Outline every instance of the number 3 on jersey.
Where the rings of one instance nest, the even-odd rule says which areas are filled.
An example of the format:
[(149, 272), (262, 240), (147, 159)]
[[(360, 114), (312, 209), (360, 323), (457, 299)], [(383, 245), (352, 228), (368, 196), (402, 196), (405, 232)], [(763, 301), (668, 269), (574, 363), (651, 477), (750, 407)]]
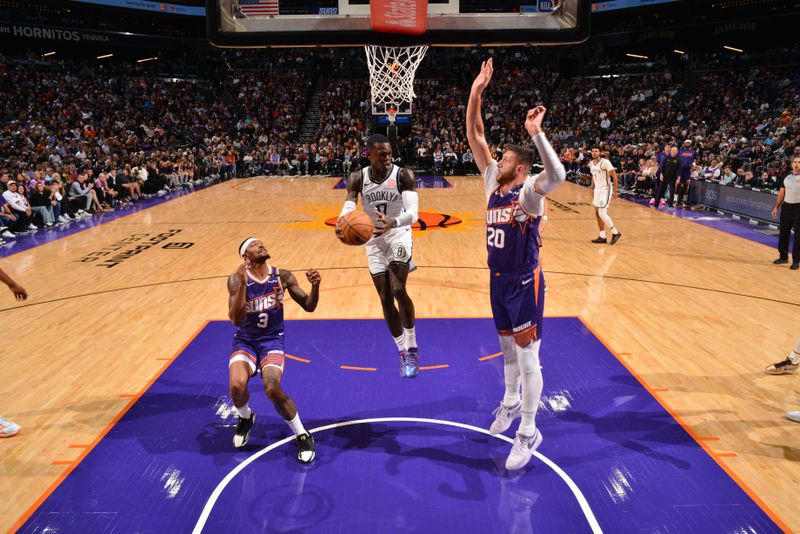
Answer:
[(487, 233), (487, 242), (488, 246), (500, 249), (504, 248), (505, 240), (505, 234), (503, 229), (499, 228), (489, 227)]
[(257, 324), (258, 328), (266, 328), (268, 325), (268, 313), (264, 312), (259, 314), (259, 320)]

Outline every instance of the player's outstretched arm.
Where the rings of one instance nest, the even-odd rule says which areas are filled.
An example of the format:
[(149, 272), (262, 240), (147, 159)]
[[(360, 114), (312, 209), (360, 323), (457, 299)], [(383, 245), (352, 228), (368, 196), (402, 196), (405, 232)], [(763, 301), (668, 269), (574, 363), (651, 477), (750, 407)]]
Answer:
[(490, 82), (493, 71), (493, 62), (491, 58), (482, 63), (481, 70), (472, 85), (468, 101), (466, 116), (466, 126), (468, 143), (473, 153), (475, 163), (482, 175), (492, 159), (491, 152), (485, 138), (484, 126), (481, 115), (481, 95)]
[(321, 277), (318, 271), (311, 269), (306, 272), (306, 276), (311, 285), (311, 291), (309, 295), (300, 287), (294, 275), (289, 271), (281, 269), (280, 274), (281, 282), (294, 301), (302, 307), (306, 312), (312, 312), (316, 309), (319, 298), (319, 288)]
[(564, 182), (566, 175), (565, 170), (557, 154), (546, 138), (542, 129), (542, 123), (546, 110), (542, 105), (528, 111), (525, 123), (526, 129), (533, 140), (541, 157), (544, 170), (537, 175), (527, 177), (521, 193), (520, 202), (527, 213), (537, 216), (545, 214), (544, 196), (553, 191)]
[(239, 326), (246, 320), (246, 312), (245, 308), (246, 302), (246, 284), (247, 276), (246, 272), (249, 266), (249, 262), (245, 262), (239, 266), (235, 273), (230, 276), (227, 283), (229, 294), (229, 317), (233, 324)]
[(547, 139), (542, 128), (542, 124), (546, 111), (545, 106), (539, 106), (529, 110), (526, 117), (525, 126), (535, 145), (540, 156), (544, 168), (543, 172), (539, 174), (535, 184), (536, 192), (542, 195), (545, 195), (553, 191), (565, 181), (566, 172), (557, 154)]

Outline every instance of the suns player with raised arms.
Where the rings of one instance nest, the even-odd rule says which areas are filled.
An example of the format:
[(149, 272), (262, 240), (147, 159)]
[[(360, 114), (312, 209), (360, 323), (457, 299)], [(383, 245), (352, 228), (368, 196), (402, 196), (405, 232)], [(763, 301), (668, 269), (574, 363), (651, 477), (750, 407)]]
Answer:
[(471, 88), (466, 115), (467, 138), (478, 168), (482, 172), (487, 203), (487, 245), (490, 274), (490, 297), (493, 316), (504, 358), (505, 395), (495, 413), (495, 418), (490, 427), (491, 434), (499, 434), (509, 429), (514, 419), (521, 416), (521, 422), (505, 465), (508, 470), (522, 469), (542, 442), (542, 435), (534, 422), (543, 387), (539, 355), (542, 332), (545, 286), (539, 262), (540, 235), (539, 229), (544, 213), (544, 197), (565, 181), (565, 170), (556, 153), (543, 133), (542, 124), (546, 109), (541, 105), (526, 112), (525, 127), (541, 158), (544, 170), (536, 175), (529, 175), (534, 154), (532, 149), (517, 145), (507, 145), (499, 162), (494, 160), (485, 138), (481, 109), (481, 94), (491, 81), (494, 63), (489, 59), (483, 65)]
[(311, 291), (307, 294), (299, 285), (294, 275), (289, 271), (268, 265), (269, 253), (261, 240), (251, 237), (242, 242), (238, 250), (240, 256), (244, 261), (228, 279), (229, 303), (229, 317), (234, 324), (239, 327), (234, 336), (232, 352), (229, 359), (230, 393), (239, 416), (237, 428), (233, 439), (234, 446), (239, 449), (246, 444), (255, 420), (255, 414), (249, 406), (249, 394), (246, 383), (260, 371), (265, 392), (279, 414), (287, 423), (295, 435), (298, 448), (297, 459), (302, 463), (309, 463), (315, 458), (315, 448), (313, 436), (305, 430), (293, 400), (281, 387), (284, 365), (284, 323), (283, 300), (285, 290), (306, 312), (314, 312), (318, 303), (319, 297), (320, 273), (313, 269), (306, 272), (306, 276), (311, 285)]
[(376, 133), (366, 140), (370, 165), (350, 174), (347, 181), (347, 196), (339, 218), (355, 210), (360, 194), (364, 211), (369, 215), (375, 226), (373, 237), (366, 243), (369, 270), (380, 299), (385, 320), (399, 352), (401, 378), (415, 378), (419, 371), (419, 352), (416, 338), (414, 305), (407, 291), (406, 286), (412, 258), (412, 224), (418, 220), (419, 203), (414, 174), (408, 169), (393, 164), (393, 152), (389, 137)]

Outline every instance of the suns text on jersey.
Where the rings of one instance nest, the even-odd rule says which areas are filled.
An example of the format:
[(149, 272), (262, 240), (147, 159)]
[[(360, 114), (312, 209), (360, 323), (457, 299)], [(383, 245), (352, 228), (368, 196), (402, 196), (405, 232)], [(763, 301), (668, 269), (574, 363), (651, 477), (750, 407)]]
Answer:
[(264, 311), (268, 311), (274, 308), (280, 307), (282, 304), (282, 292), (276, 290), (275, 292), (247, 301), (246, 306), (246, 313), (259, 313)]
[(508, 224), (512, 222), (513, 206), (506, 206), (504, 207), (493, 208), (487, 210), (487, 217), (486, 221), (487, 225), (500, 224)]

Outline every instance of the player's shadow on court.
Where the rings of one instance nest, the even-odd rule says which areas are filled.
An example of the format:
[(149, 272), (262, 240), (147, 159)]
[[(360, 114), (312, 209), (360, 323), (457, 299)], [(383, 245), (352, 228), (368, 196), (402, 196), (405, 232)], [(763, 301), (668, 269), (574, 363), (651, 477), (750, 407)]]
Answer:
[[(372, 423), (338, 428), (330, 432), (320, 433), (317, 443), (326, 453), (319, 457), (322, 463), (341, 461), (340, 457), (353, 450), (385, 456), (384, 471), (380, 476), (402, 480), (402, 464), (416, 460), (423, 460), (429, 464), (429, 476), (435, 478), (437, 470), (446, 469), (457, 473), (462, 483), (442, 482), (438, 488), (442, 495), (454, 499), (475, 502), (485, 502), (487, 497), (485, 485), (477, 471), (501, 474), (503, 472), (489, 454), (491, 450), (489, 443), (490, 437), (482, 434), (464, 435), (464, 430), (400, 422), (388, 423)], [(506, 453), (507, 445), (497, 440)]]

